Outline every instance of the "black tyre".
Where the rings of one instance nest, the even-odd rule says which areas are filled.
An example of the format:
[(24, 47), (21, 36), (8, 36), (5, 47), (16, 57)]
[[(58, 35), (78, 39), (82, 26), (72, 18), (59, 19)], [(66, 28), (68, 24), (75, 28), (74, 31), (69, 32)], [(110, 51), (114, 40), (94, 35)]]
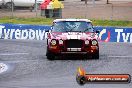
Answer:
[(46, 54), (48, 60), (54, 60), (55, 59), (55, 55), (47, 49)]
[[(12, 9), (12, 7), (13, 7), (14, 10), (14, 3), (11, 2), (6, 3), (6, 5), (5, 5), (7, 9), (10, 10)], [(13, 6), (12, 6), (13, 5)]]
[(95, 59), (99, 59), (99, 51), (96, 52), (98, 53), (93, 54), (92, 58)]
[(0, 7), (2, 8), (0, 9), (4, 9), (5, 7), (5, 5), (3, 3)]
[(83, 76), (78, 76), (77, 75), (76, 80), (79, 85), (84, 85), (86, 82), (86, 78)]

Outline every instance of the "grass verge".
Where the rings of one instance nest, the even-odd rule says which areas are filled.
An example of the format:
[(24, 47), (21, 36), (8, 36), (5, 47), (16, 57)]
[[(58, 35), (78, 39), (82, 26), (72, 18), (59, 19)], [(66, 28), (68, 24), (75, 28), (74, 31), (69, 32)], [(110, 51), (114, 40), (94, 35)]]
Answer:
[[(51, 18), (19, 18), (13, 17), (15, 18), (4, 17), (6, 18), (0, 18), (0, 23), (5, 23), (20, 24), (26, 24), (41, 25), (51, 25), (53, 20), (55, 19)], [(99, 20), (91, 19), (94, 25), (97, 26), (117, 26), (128, 27), (132, 27), (132, 21), (123, 21), (109, 20)]]
[(0, 18), (0, 23), (6, 23), (19, 24), (27, 24), (40, 25), (51, 25), (51, 24), (53, 20), (54, 19), (48, 18), (12, 18), (6, 17), (4, 18)]

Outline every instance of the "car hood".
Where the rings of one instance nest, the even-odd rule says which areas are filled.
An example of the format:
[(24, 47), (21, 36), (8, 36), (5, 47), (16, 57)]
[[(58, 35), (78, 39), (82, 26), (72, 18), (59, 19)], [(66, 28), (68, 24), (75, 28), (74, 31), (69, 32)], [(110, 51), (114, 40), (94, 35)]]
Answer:
[(89, 39), (87, 40), (93, 39), (97, 39), (98, 37), (97, 33), (85, 32), (86, 33), (82, 32), (63, 32), (65, 33), (61, 32), (63, 33), (57, 32), (52, 32), (51, 34), (50, 32), (51, 39), (60, 39), (64, 40), (71, 39), (79, 39), (84, 40)]

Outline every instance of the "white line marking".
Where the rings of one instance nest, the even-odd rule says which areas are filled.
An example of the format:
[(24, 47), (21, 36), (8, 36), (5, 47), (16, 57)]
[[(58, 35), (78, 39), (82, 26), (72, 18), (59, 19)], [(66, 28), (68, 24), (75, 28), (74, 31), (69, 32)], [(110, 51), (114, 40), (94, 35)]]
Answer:
[(125, 58), (125, 57), (128, 58), (132, 58), (132, 56), (107, 56), (110, 57), (114, 57)]
[(15, 55), (28, 55), (30, 53), (0, 53), (0, 56), (4, 56)]
[(6, 64), (2, 63), (0, 63), (0, 73), (2, 73), (6, 71), (7, 71), (8, 67)]

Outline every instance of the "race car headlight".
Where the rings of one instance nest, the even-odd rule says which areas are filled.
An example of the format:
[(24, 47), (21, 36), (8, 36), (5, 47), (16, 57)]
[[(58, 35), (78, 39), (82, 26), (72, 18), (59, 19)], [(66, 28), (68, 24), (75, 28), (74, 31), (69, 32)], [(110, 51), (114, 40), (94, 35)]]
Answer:
[(59, 44), (63, 44), (63, 40), (59, 40)]
[(87, 46), (89, 44), (89, 40), (86, 40), (85, 43)]
[(56, 45), (57, 44), (56, 40), (51, 40), (51, 45)]
[(96, 40), (92, 40), (92, 45), (97, 45), (98, 42)]

